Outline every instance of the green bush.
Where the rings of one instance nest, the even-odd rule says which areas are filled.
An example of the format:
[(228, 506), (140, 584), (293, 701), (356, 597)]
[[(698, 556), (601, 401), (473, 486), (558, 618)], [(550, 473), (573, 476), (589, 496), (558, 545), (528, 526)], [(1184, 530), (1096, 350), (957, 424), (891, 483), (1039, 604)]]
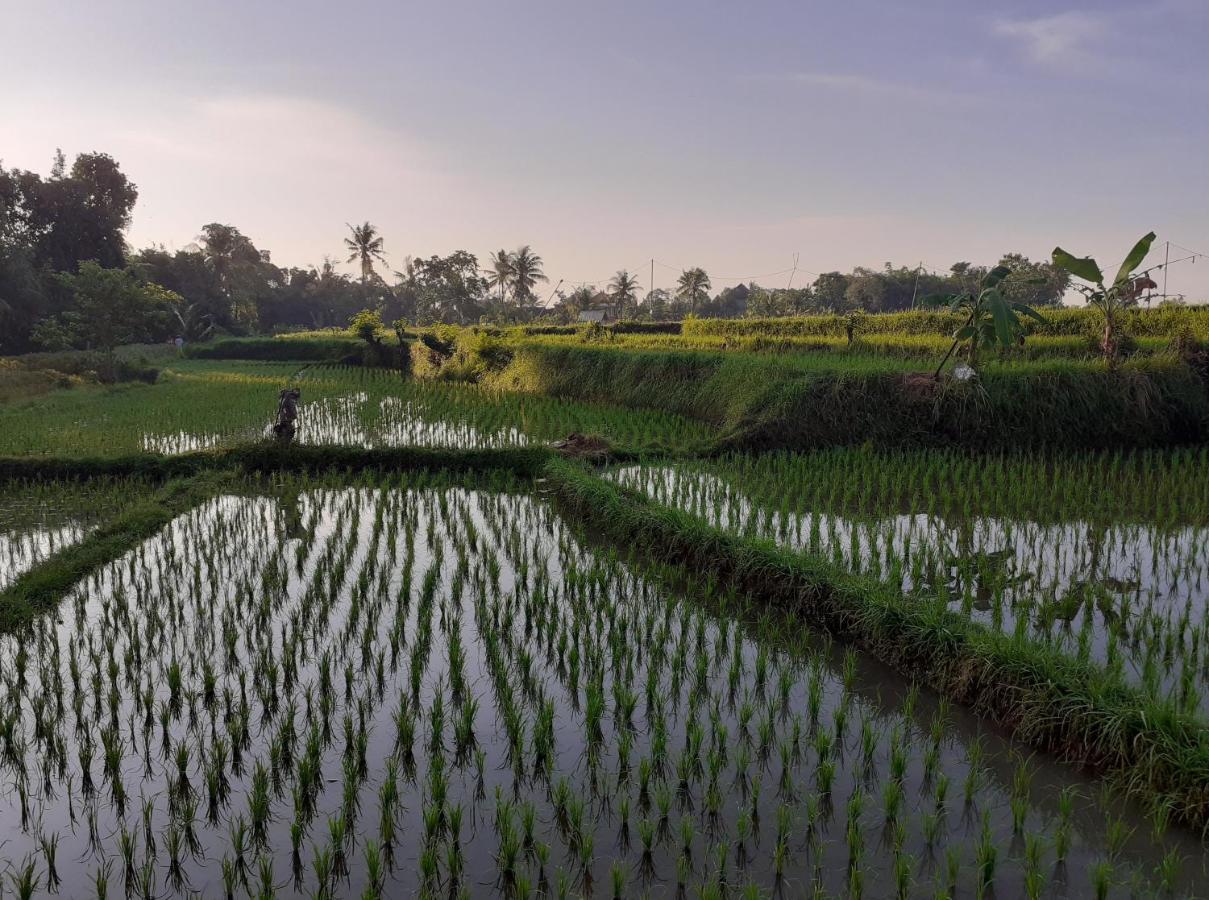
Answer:
[(119, 354), (111, 360), (108, 355), (99, 351), (62, 351), (56, 352), (33, 353), (11, 358), (14, 363), (30, 370), (46, 370), (106, 383), (137, 381), (154, 384), (159, 374), (159, 369), (140, 357), (130, 357)]
[(313, 361), (336, 362), (354, 353), (360, 361), (361, 342), (352, 336), (342, 337), (303, 338), (291, 336), (266, 338), (234, 338), (185, 346), (185, 355), (190, 358), (209, 359), (235, 359), (269, 361)]

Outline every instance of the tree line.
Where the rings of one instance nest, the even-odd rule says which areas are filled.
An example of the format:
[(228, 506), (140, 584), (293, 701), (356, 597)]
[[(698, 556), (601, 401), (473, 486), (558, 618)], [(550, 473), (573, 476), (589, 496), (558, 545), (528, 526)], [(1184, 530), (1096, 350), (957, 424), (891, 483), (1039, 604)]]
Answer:
[[(924, 296), (956, 292), (978, 282), (989, 269), (961, 262), (942, 274), (895, 266), (819, 274), (810, 284), (789, 289), (742, 283), (715, 292), (708, 273), (699, 266), (682, 271), (673, 289), (644, 290), (637, 275), (621, 269), (607, 284), (549, 289), (542, 258), (529, 246), (491, 252), (484, 262), (467, 250), (426, 257), (405, 257), (397, 271), (389, 266), (383, 237), (372, 223), (348, 224), (343, 256), (358, 269), (356, 277), (337, 271), (331, 257), (318, 266), (281, 267), (236, 226), (214, 222), (201, 227), (196, 242), (173, 252), (159, 245), (132, 251), (125, 237), (139, 192), (112, 157), (103, 153), (80, 153), (69, 168), (60, 151), (48, 176), (0, 166), (0, 353), (72, 347), (105, 348), (118, 343), (161, 340), (178, 335), (191, 342), (216, 334), (251, 334), (293, 329), (344, 326), (362, 309), (378, 310), (384, 320), (423, 324), (575, 322), (586, 309), (602, 309), (612, 317), (672, 321), (690, 315), (705, 317), (770, 316), (854, 311), (887, 312), (913, 308)], [(1069, 284), (1066, 271), (1010, 253), (999, 262), (1011, 271), (1001, 289), (1014, 300), (1038, 307), (1059, 304)]]

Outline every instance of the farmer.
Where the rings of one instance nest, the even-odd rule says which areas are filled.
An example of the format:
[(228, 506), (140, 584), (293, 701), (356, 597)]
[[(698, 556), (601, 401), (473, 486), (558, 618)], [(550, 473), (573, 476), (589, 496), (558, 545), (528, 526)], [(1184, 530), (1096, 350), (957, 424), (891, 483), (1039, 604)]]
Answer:
[(285, 389), (280, 392), (277, 416), (273, 430), (279, 442), (286, 445), (292, 442), (296, 432), (297, 405), (300, 398), (300, 388)]

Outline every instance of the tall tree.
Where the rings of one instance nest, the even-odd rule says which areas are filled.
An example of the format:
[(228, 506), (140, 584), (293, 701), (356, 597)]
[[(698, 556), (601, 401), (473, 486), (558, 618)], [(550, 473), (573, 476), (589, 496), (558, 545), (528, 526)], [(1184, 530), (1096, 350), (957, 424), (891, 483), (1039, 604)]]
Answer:
[(372, 224), (367, 221), (359, 226), (348, 225), (352, 236), (344, 239), (345, 246), (350, 252), (347, 262), (359, 262), (362, 285), (378, 278), (374, 268), (374, 261), (385, 263), (385, 257), (383, 251), (383, 239)]
[(514, 299), (521, 305), (531, 305), (534, 299), (533, 288), (540, 282), (547, 282), (548, 279), (543, 272), (543, 259), (532, 251), (530, 245), (523, 245), (513, 254), (511, 259), (512, 269), (511, 285)]
[(1034, 262), (1020, 253), (1009, 253), (1002, 257), (999, 264), (1008, 268), (1011, 273), (1000, 285), (1002, 293), (1013, 301), (1026, 303), (1031, 306), (1054, 306), (1060, 304), (1070, 285), (1070, 273), (1050, 262)]
[(512, 254), (501, 248), (490, 256), (488, 274), (486, 281), (489, 287), (498, 292), (498, 298), (501, 303), (505, 302), (508, 289), (515, 275)]
[(701, 267), (694, 267), (683, 271), (678, 280), (676, 296), (689, 304), (690, 312), (695, 312), (699, 304), (708, 300), (711, 283), (707, 274)]
[(815, 302), (822, 311), (836, 313), (846, 308), (846, 293), (849, 280), (848, 276), (838, 272), (830, 272), (819, 275), (812, 285), (812, 289)]
[[(103, 153), (79, 154), (66, 175), (56, 173), (42, 184), (30, 224), (35, 232), (40, 265), (59, 271), (74, 271), (81, 261), (94, 260), (106, 267), (122, 266), (125, 262), (126, 248), (124, 232), (130, 223), (131, 214), (138, 195), (137, 187), (127, 179), (114, 159)], [(55, 173), (61, 172), (61, 166), (56, 162)]]
[(656, 288), (648, 292), (642, 303), (640, 311), (653, 321), (663, 321), (671, 318), (671, 298), (669, 292), (662, 288)]
[(178, 295), (159, 286), (145, 282), (134, 268), (105, 268), (92, 261), (82, 262), (76, 273), (59, 273), (58, 278), (72, 293), (73, 305), (67, 312), (41, 322), (35, 332), (38, 339), (47, 346), (65, 346), (100, 350), (105, 353), (111, 379), (115, 365), (115, 350), (119, 345), (152, 337), (163, 329), (171, 310), (183, 302)]
[(608, 295), (617, 308), (617, 314), (620, 319), (628, 312), (632, 313), (637, 303), (638, 292), (640, 288), (638, 277), (625, 270), (619, 270), (608, 284)]
[(235, 226), (217, 223), (211, 223), (204, 226), (199, 237), (204, 261), (214, 274), (223, 300), (223, 308), (215, 311), (216, 317), (225, 327), (243, 331), (254, 329), (258, 322), (258, 300), (268, 292), (270, 280), (276, 273), (262, 252)]
[(94, 260), (104, 267), (123, 266), (126, 252), (125, 233), (137, 195), (137, 188), (128, 180), (112, 157), (101, 153), (80, 154), (69, 169), (62, 153), (58, 152), (47, 179), (34, 172), (0, 168), (0, 348), (7, 352), (29, 349), (33, 322), (64, 310), (71, 302), (70, 292), (53, 275), (57, 272), (75, 272), (82, 261)]
[(410, 260), (402, 289), (408, 296), (408, 303), (413, 306), (416, 321), (422, 324), (438, 322), (465, 324), (475, 323), (483, 313), (487, 283), (480, 275), (477, 258), (467, 251), (456, 251), (445, 257), (435, 256)]
[(552, 311), (554, 320), (564, 323), (573, 323), (578, 321), (580, 313), (592, 306), (595, 293), (591, 287), (581, 286), (565, 294), (558, 292), (557, 299)]

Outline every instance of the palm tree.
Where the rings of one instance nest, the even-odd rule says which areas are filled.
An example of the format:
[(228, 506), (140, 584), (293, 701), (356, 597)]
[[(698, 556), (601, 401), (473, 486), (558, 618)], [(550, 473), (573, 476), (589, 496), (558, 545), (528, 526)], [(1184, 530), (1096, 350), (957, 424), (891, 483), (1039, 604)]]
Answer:
[(348, 225), (352, 234), (352, 238), (345, 238), (344, 242), (350, 253), (347, 262), (359, 261), (360, 265), (362, 285), (378, 277), (373, 266), (375, 260), (385, 263), (383, 251), (383, 238), (378, 235), (375, 227), (367, 221), (363, 225), (357, 226)]
[(498, 290), (501, 303), (505, 300), (508, 287), (514, 277), (514, 271), (513, 256), (505, 250), (501, 249), (490, 256), (488, 274), (486, 281), (489, 287)]
[(683, 270), (678, 282), (676, 297), (688, 301), (690, 305), (690, 311), (695, 311), (698, 302), (708, 300), (708, 293), (711, 287), (710, 279), (704, 270), (699, 267)]
[(636, 305), (639, 288), (638, 277), (625, 270), (619, 270), (608, 285), (608, 294), (617, 306), (617, 312), (619, 319), (623, 316), (627, 308), (631, 308)]
[(544, 274), (542, 270), (543, 264), (542, 258), (537, 254), (533, 253), (529, 245), (523, 245), (511, 256), (511, 263), (512, 271), (510, 280), (513, 292), (514, 299), (519, 303), (531, 302), (533, 298), (533, 288), (539, 282), (547, 282), (548, 278)]

